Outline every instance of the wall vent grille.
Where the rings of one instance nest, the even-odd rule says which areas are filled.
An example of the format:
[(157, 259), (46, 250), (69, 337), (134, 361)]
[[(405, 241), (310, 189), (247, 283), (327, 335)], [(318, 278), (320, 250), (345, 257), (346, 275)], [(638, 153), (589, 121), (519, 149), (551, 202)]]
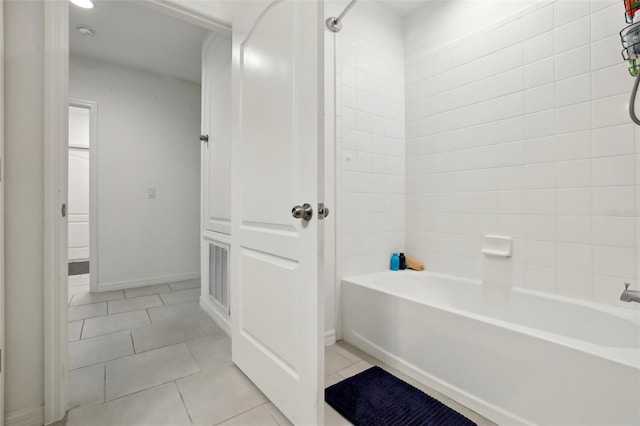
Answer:
[(221, 244), (213, 243), (210, 244), (209, 259), (209, 291), (211, 298), (223, 308), (228, 315), (230, 311), (229, 296), (229, 277), (228, 273), (229, 267), (229, 247)]

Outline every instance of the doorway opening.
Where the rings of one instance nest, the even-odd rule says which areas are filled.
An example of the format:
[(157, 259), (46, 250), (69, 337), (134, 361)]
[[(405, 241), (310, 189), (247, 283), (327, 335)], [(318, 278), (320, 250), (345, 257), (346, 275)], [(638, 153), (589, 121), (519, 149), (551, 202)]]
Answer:
[[(207, 263), (201, 266), (205, 212), (215, 211), (206, 218), (220, 220), (220, 205), (228, 205), (229, 194), (211, 190), (209, 176), (218, 189), (228, 187), (230, 176), (221, 174), (219, 163), (209, 164), (209, 160), (221, 161), (221, 146), (230, 144), (230, 131), (220, 136), (221, 123), (230, 123), (230, 100), (218, 89), (213, 103), (208, 98), (211, 82), (229, 91), (231, 54), (229, 30), (197, 25), (167, 14), (161, 6), (132, 1), (97, 1), (91, 10), (69, 5), (69, 78), (68, 241), (66, 255), (69, 263), (68, 296), (68, 424), (94, 424), (99, 418), (110, 424), (127, 424), (133, 422), (148, 424), (218, 423), (268, 401), (231, 362), (231, 339), (201, 306), (212, 302), (210, 280)], [(225, 383), (210, 405), (211, 392), (199, 392), (201, 386), (211, 387), (216, 383)], [(240, 394), (233, 401), (223, 398), (227, 386), (240, 387)], [(205, 60), (213, 45), (218, 59), (213, 66)], [(218, 285), (213, 296), (229, 292)]]

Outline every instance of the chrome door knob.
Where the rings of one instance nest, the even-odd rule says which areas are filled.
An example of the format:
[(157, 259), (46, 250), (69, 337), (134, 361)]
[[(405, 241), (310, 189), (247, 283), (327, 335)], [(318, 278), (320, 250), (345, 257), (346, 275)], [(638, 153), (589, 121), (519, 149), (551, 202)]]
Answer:
[(299, 205), (292, 207), (292, 216), (295, 218), (304, 220), (309, 221), (313, 216), (313, 210), (311, 204), (306, 203), (301, 206)]

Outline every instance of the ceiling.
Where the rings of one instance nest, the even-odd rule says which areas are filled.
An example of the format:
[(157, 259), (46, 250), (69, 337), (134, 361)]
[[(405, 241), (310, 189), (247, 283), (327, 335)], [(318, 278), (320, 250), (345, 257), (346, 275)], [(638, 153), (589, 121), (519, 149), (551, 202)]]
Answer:
[(404, 17), (424, 7), (428, 2), (425, 0), (377, 0), (383, 4), (392, 11), (392, 12), (401, 17)]
[[(201, 78), (201, 43), (210, 31), (165, 15), (130, 1), (106, 0), (94, 0), (95, 7), (91, 9), (82, 9), (70, 3), (69, 21), (70, 29), (69, 39), (71, 54), (158, 73), (168, 76), (199, 83)], [(79, 25), (86, 25), (95, 31), (91, 38), (83, 36), (76, 30)]]

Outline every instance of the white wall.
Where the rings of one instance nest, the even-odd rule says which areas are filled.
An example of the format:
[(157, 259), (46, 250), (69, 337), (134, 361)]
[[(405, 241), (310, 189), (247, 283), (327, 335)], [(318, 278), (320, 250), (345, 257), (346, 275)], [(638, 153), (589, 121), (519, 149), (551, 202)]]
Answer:
[[(508, 8), (496, 8), (481, 17), (493, 26), (445, 46), (445, 38), (435, 38), (423, 29), (439, 25), (430, 19), (453, 23), (471, 5), (467, 2), (447, 2), (437, 14), (427, 11), (406, 20), (407, 76), (407, 252), (425, 262), (428, 270), (505, 283), (546, 292), (633, 308), (629, 303), (617, 302), (624, 282), (637, 280), (639, 216), (637, 127), (632, 125), (626, 110), (632, 82), (620, 57), (619, 29), (625, 26), (621, 2), (571, 1), (545, 2), (505, 18)], [(480, 252), (484, 234), (505, 234), (515, 238), (514, 255), (496, 275)]]
[(43, 216), (44, 190), (43, 129), (44, 121), (42, 105), (43, 101), (44, 62), (43, 7), (42, 2), (4, 1), (5, 56), (5, 169), (5, 291), (6, 360), (5, 405), (5, 413), (9, 417), (14, 413), (24, 410), (40, 411), (43, 403), (44, 358), (43, 275)]
[[(343, 21), (343, 29), (335, 37), (336, 146), (335, 157), (336, 206), (332, 211), (336, 219), (336, 260), (335, 287), (328, 290), (325, 300), (326, 324), (327, 333), (335, 328), (340, 339), (341, 318), (340, 297), (342, 277), (380, 271), (388, 268), (392, 252), (404, 251), (405, 210), (404, 187), (404, 57), (402, 20), (390, 12), (384, 5), (361, 1)], [(346, 6), (347, 2), (327, 2), (326, 16), (337, 16)], [(326, 52), (334, 52), (330, 44)]]
[(338, 278), (388, 269), (392, 252), (404, 250), (404, 157), (405, 153), (404, 134), (404, 84), (403, 29), (401, 19), (390, 13), (383, 5), (362, 2), (344, 19), (342, 31), (336, 35), (336, 79), (337, 145), (336, 149)]
[[(98, 282), (100, 286), (119, 285), (137, 285), (154, 281), (183, 279), (199, 275), (200, 159), (200, 85), (193, 83), (73, 56), (70, 61), (70, 98), (93, 101), (98, 103), (97, 180), (97, 222)], [(156, 198), (147, 198), (147, 188), (155, 188)]]

